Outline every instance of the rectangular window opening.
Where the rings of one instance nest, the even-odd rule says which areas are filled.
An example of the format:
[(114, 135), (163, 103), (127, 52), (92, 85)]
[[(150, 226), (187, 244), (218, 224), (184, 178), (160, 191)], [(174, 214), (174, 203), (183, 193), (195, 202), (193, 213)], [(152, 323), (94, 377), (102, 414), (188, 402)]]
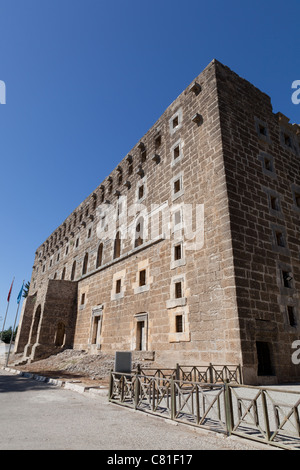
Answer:
[(173, 157), (175, 161), (178, 157), (179, 159), (180, 153), (180, 149), (179, 145), (175, 147), (173, 151)]
[(174, 192), (175, 194), (180, 191), (181, 187), (181, 183), (179, 178), (178, 181), (177, 179), (174, 183)]
[(296, 322), (295, 310), (293, 306), (287, 306), (288, 318), (290, 326), (296, 326), (297, 323)]
[(174, 217), (174, 222), (175, 226), (179, 224), (180, 224), (181, 220), (181, 213), (182, 212), (179, 211), (175, 212)]
[(270, 198), (271, 204), (271, 208), (276, 211), (277, 211), (281, 210), (279, 208), (279, 201), (278, 197), (274, 196), (271, 196)]
[(291, 288), (292, 288), (292, 277), (288, 271), (282, 271), (282, 275), (284, 287)]
[(182, 333), (183, 331), (183, 316), (181, 315), (176, 315), (175, 319), (175, 323), (176, 333)]
[(180, 260), (182, 257), (182, 249), (181, 244), (174, 246), (174, 258), (175, 262), (176, 260)]
[(144, 185), (141, 185), (138, 190), (138, 198), (141, 199), (144, 195)]
[(81, 305), (84, 305), (85, 303), (85, 294), (84, 292), (81, 296)]
[(156, 137), (155, 142), (155, 149), (158, 150), (161, 145), (161, 137), (160, 135)]
[(145, 286), (146, 284), (146, 270), (141, 270), (139, 273), (139, 286)]
[(277, 231), (275, 234), (276, 238), (277, 245), (281, 247), (285, 247), (284, 237), (282, 232)]
[(182, 285), (181, 280), (180, 282), (176, 282), (175, 285), (175, 298), (177, 299), (182, 297)]
[(119, 294), (121, 291), (121, 279), (118, 279), (116, 282), (116, 294)]
[(177, 115), (173, 120), (172, 123), (173, 128), (174, 130), (177, 126), (178, 128), (179, 122), (178, 116)]
[(266, 157), (264, 159), (264, 163), (265, 169), (272, 172), (273, 170), (272, 160), (270, 158)]
[(261, 135), (267, 136), (267, 128), (263, 125), (260, 124), (259, 127), (259, 131)]
[(291, 138), (288, 134), (284, 134), (284, 141), (285, 145), (291, 148), (292, 147), (292, 143)]

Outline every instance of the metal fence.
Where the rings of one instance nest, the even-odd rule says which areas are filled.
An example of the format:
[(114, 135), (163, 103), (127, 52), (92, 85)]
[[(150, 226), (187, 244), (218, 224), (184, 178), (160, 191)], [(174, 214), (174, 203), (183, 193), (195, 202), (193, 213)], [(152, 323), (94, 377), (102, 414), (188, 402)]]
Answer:
[(176, 380), (191, 381), (203, 383), (209, 383), (213, 384), (227, 381), (239, 383), (243, 382), (241, 369), (240, 365), (214, 365), (210, 363), (209, 365), (192, 366), (186, 365), (181, 365), (177, 364), (175, 368), (142, 368), (138, 367), (134, 372), (140, 375), (151, 376), (161, 378), (167, 378)]
[(163, 377), (161, 368), (154, 375), (124, 374), (112, 372), (110, 378), (109, 401), (139, 410), (160, 415), (173, 420), (219, 432), (229, 436), (233, 434), (288, 449), (300, 449), (300, 423), (299, 418), (300, 392), (288, 391), (284, 392), (269, 388), (248, 386), (230, 383), (208, 383), (186, 380), (175, 380), (172, 374)]

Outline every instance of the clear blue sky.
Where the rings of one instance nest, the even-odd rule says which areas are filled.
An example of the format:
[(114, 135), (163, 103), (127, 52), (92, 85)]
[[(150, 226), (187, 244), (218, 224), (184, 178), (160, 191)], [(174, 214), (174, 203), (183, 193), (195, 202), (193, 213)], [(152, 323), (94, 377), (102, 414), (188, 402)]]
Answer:
[(0, 105), (0, 147), (1, 169), (0, 174), (1, 220), (0, 243), (0, 316), (4, 318), (7, 295), (13, 276), (15, 280), (6, 327), (13, 324), (17, 306), (16, 299), (23, 280), (30, 280), (35, 250), (62, 221), (94, 190), (153, 124), (170, 104), (215, 57), (272, 97), (274, 112), (281, 111), (294, 122), (300, 123), (300, 105), (294, 105), (291, 100), (291, 85), (294, 80), (300, 80), (300, 55), (299, 46), (300, 0), (253, 0), (249, 2), (238, 0), (150, 0), (0, 0), (0, 79), (6, 83), (6, 105)]

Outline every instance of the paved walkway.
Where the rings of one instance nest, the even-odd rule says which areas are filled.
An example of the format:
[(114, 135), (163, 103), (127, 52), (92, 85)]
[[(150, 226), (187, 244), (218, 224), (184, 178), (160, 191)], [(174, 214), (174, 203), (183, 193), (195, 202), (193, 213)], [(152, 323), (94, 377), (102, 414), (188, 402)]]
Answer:
[(162, 452), (168, 450), (242, 450), (271, 449), (268, 447), (254, 442), (233, 437), (228, 438), (219, 434), (174, 423), (170, 421), (109, 403), (106, 396), (94, 395), (90, 393), (80, 393), (64, 388), (17, 375), (0, 369), (0, 450), (8, 450), (12, 449), (23, 450), (68, 450), (158, 450)]

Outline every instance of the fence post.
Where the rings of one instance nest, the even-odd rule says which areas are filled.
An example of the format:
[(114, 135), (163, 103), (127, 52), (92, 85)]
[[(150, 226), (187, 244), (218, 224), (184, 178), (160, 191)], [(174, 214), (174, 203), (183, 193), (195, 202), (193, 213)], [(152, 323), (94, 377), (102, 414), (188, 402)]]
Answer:
[(120, 397), (122, 403), (124, 400), (124, 375), (123, 375), (121, 376), (120, 377)]
[(231, 390), (228, 381), (227, 379), (224, 383), (224, 391), (225, 397), (224, 395), (225, 412), (225, 416), (227, 431), (229, 436), (231, 435), (233, 428), (233, 416), (232, 401)]
[(212, 385), (214, 383), (213, 374), (213, 366), (211, 362), (209, 365), (209, 380)]
[(266, 432), (267, 439), (269, 442), (271, 436), (270, 429), (269, 421), (267, 404), (266, 400), (265, 391), (263, 390), (261, 390), (262, 402), (263, 413), (264, 417)]
[(241, 366), (239, 363), (237, 367), (238, 371), (239, 377), (238, 383), (240, 384), (243, 384), (242, 371)]
[(176, 398), (175, 383), (173, 378), (172, 377), (170, 382), (171, 392), (171, 419), (174, 420), (176, 416)]
[(177, 362), (176, 367), (175, 378), (176, 380), (180, 380), (180, 367), (178, 363)]
[(200, 386), (198, 385), (196, 385), (196, 413), (197, 425), (199, 425), (200, 419), (200, 409), (199, 394), (199, 390)]
[(111, 370), (110, 375), (109, 382), (109, 386), (108, 397), (109, 401), (111, 400), (113, 392), (113, 374)]
[(138, 407), (140, 391), (140, 384), (139, 380), (140, 370), (140, 366), (138, 363), (135, 377), (134, 395), (134, 406), (136, 410)]
[(152, 381), (152, 411), (156, 410), (155, 409), (155, 397), (156, 393), (155, 389), (156, 391), (155, 383), (155, 379), (153, 376)]

